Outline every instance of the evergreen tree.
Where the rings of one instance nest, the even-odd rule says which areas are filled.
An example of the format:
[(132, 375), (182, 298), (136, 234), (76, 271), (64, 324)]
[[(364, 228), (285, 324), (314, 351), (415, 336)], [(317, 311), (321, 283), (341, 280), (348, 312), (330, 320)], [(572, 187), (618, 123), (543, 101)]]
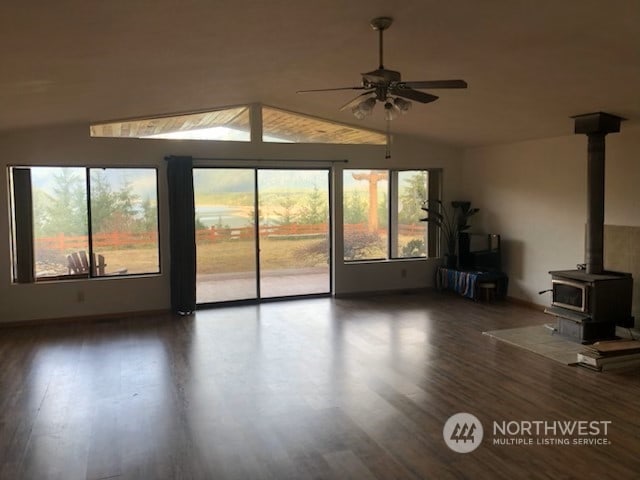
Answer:
[[(84, 179), (74, 168), (60, 168), (58, 172), (53, 174), (54, 184), (51, 195), (44, 196), (48, 202), (40, 206), (34, 202), (34, 210), (42, 210), (44, 214), (38, 213), (37, 217), (40, 223), (40, 228), (43, 235), (50, 235), (63, 234), (72, 236), (87, 235), (86, 190)], [(40, 197), (41, 201), (45, 199)]]
[[(248, 218), (248, 226), (255, 227), (255, 209), (251, 208), (247, 214)], [(259, 207), (258, 211), (259, 213), (258, 217), (258, 221), (260, 225), (265, 225), (265, 218), (263, 214), (263, 209)]]
[(135, 204), (139, 202), (139, 196), (133, 192), (133, 185), (127, 180), (126, 180), (116, 194), (116, 210), (125, 218), (131, 221), (136, 218), (136, 213)]
[(195, 218), (195, 229), (198, 230), (207, 230), (208, 228), (202, 221), (200, 217), (196, 215)]
[(33, 212), (34, 234), (35, 238), (47, 236), (48, 229), (49, 217), (48, 206), (53, 202), (53, 197), (43, 190), (37, 189), (33, 189), (32, 195), (33, 203)]
[(140, 231), (141, 226), (145, 221), (144, 207), (140, 205), (143, 211), (136, 210), (136, 205), (140, 203), (138, 195), (133, 192), (133, 185), (126, 180), (119, 190), (113, 191), (109, 177), (102, 170), (91, 170), (91, 200), (92, 228), (94, 233), (115, 232), (129, 232)]
[(355, 190), (349, 193), (345, 192), (345, 195), (343, 216), (345, 224), (361, 224), (367, 222), (367, 206), (359, 192)]
[(100, 170), (91, 170), (91, 205), (92, 227), (93, 233), (102, 233), (108, 231), (109, 227), (109, 222), (116, 200), (110, 184), (104, 172)]
[(114, 226), (118, 231), (125, 232), (130, 232), (135, 231), (138, 218), (135, 206), (139, 201), (139, 196), (133, 192), (133, 186), (127, 179), (120, 189), (116, 192), (115, 196), (116, 202), (111, 216)]
[(309, 225), (326, 223), (328, 218), (328, 207), (325, 196), (318, 188), (317, 186), (314, 186), (314, 190), (305, 196), (305, 200), (300, 212), (299, 219), (300, 223)]
[[(148, 232), (157, 231), (157, 205), (154, 204), (148, 196), (141, 203), (142, 214), (142, 218), (140, 219), (139, 226), (140, 231), (144, 232)], [(196, 228), (198, 228), (200, 223), (202, 225), (199, 218), (196, 216)]]
[(378, 221), (379, 227), (386, 228), (388, 225), (389, 220), (388, 201), (388, 196), (386, 192), (381, 192), (381, 198), (378, 199)]
[(297, 216), (294, 211), (295, 204), (295, 200), (289, 195), (285, 195), (283, 199), (278, 203), (282, 209), (275, 212), (279, 218), (274, 222), (278, 225), (290, 225), (296, 222)]
[(398, 219), (400, 224), (416, 224), (425, 215), (421, 208), (427, 199), (427, 171), (419, 171), (410, 177), (405, 179), (400, 189), (400, 202), (401, 208), (399, 212)]

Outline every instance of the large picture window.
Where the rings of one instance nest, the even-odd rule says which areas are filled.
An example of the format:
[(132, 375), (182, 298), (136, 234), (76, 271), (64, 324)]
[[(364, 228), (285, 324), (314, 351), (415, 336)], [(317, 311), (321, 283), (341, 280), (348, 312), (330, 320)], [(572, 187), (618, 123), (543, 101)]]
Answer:
[(15, 167), (11, 169), (12, 188), (13, 248), (14, 280), (23, 283), (32, 281), (71, 278), (81, 278), (159, 273), (157, 191), (157, 174), (155, 169), (145, 168), (26, 167)]
[(364, 261), (413, 258), (423, 258), (427, 256), (428, 248), (428, 224), (419, 220), (424, 216), (421, 207), (429, 197), (430, 172), (426, 170), (384, 170), (344, 169), (343, 174), (344, 261)]

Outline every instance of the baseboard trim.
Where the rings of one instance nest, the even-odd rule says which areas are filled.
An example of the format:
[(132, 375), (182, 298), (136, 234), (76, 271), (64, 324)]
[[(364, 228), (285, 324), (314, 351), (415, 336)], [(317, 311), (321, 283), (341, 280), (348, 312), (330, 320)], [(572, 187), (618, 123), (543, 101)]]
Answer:
[(162, 309), (160, 310), (152, 310), (114, 313), (84, 316), (61, 317), (53, 318), (35, 319), (19, 321), (0, 322), (0, 328), (28, 327), (39, 326), (61, 325), (66, 324), (85, 324), (98, 323), (126, 319), (134, 319), (166, 315), (172, 312), (168, 309)]

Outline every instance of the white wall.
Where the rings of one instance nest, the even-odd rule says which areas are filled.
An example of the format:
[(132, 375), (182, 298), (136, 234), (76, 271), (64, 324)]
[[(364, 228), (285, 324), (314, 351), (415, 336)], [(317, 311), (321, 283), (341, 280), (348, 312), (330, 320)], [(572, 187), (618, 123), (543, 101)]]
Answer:
[[(86, 125), (79, 125), (11, 132), (0, 136), (0, 213), (0, 323), (27, 320), (154, 310), (169, 308), (169, 258), (166, 177), (164, 157), (168, 155), (187, 155), (231, 159), (218, 165), (233, 165), (233, 159), (256, 159), (255, 165), (294, 167), (295, 163), (282, 163), (278, 159), (300, 160), (303, 166), (327, 165), (313, 162), (348, 159), (348, 168), (442, 168), (444, 172), (444, 190), (447, 198), (455, 198), (460, 180), (461, 151), (404, 138), (395, 138), (391, 160), (384, 159), (384, 147), (274, 144), (122, 139), (91, 139)], [(157, 167), (159, 171), (161, 274), (140, 277), (58, 281), (27, 285), (14, 284), (11, 277), (9, 201), (7, 166), (43, 164), (113, 166), (129, 165)], [(334, 188), (336, 236), (334, 273), (336, 294), (395, 289), (422, 288), (433, 284), (433, 272), (438, 259), (400, 262), (386, 262), (346, 265), (342, 262), (341, 209), (342, 198), (339, 188)], [(344, 164), (337, 163), (334, 176), (339, 186)]]
[[(587, 138), (584, 134), (466, 150), (462, 168), (462, 184), (473, 204), (482, 210), (472, 224), (479, 231), (501, 234), (503, 243), (503, 260), (510, 278), (509, 296), (543, 305), (549, 302), (548, 296), (542, 297), (536, 292), (550, 287), (549, 270), (575, 268), (576, 263), (584, 263), (584, 236), (586, 217), (586, 186)], [(607, 135), (606, 140), (606, 181), (605, 224), (640, 226), (640, 128), (623, 124), (621, 133)]]

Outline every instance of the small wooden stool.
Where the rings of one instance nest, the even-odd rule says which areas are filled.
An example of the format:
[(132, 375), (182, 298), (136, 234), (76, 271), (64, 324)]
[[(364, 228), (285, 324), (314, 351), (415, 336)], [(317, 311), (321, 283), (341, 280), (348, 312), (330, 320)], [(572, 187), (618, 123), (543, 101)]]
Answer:
[(489, 301), (496, 298), (497, 284), (494, 282), (478, 282), (476, 286), (479, 290), (478, 298), (484, 297), (484, 300)]

